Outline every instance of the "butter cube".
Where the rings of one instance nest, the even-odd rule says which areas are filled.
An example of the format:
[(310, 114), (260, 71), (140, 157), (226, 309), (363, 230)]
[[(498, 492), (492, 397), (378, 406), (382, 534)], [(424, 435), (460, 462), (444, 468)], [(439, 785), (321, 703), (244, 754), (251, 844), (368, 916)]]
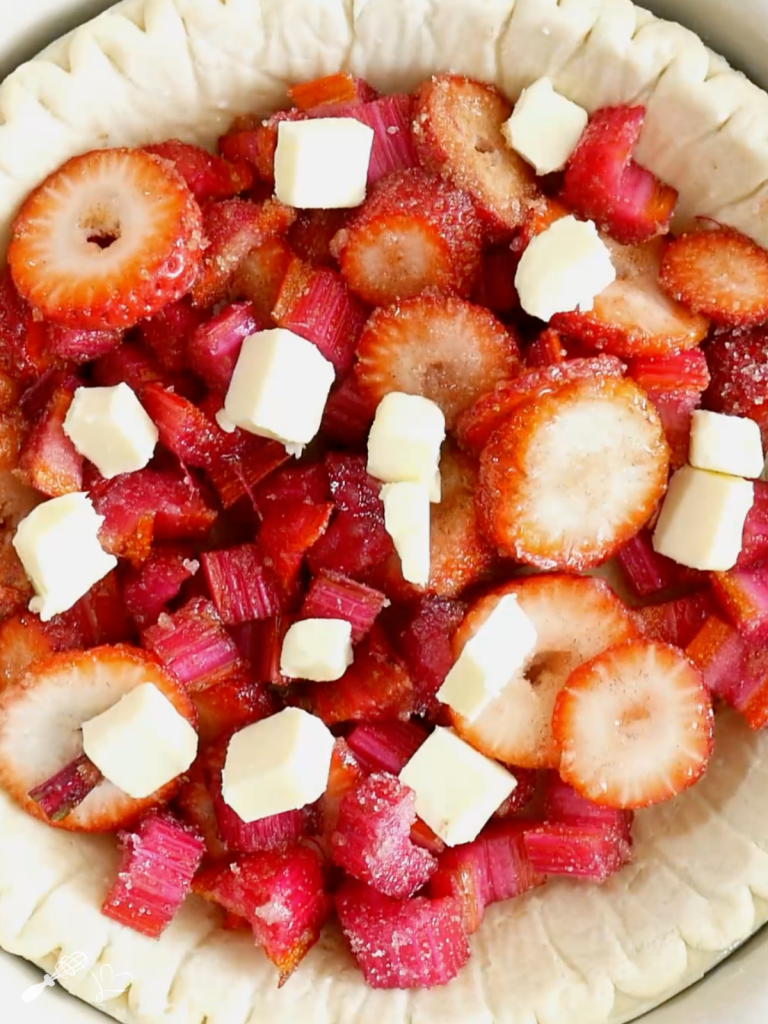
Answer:
[(734, 567), (741, 551), (744, 525), (754, 499), (754, 485), (750, 482), (734, 477), (686, 466), (681, 469), (672, 477), (653, 536), (653, 546), (655, 551), (691, 568), (707, 571), (726, 571)]
[(477, 719), (490, 702), (500, 693), (523, 668), (535, 649), (537, 641), (536, 629), (520, 607), (516, 597), (512, 594), (503, 596), (473, 637), (468, 641), (437, 694), (437, 698), (471, 722)]
[(225, 400), (224, 413), (230, 423), (251, 433), (293, 445), (306, 445), (316, 436), (335, 375), (334, 367), (319, 351), (316, 346), (288, 330), (278, 328), (263, 331), (246, 338), (240, 352)]
[(445, 418), (439, 407), (429, 399), (393, 391), (384, 397), (378, 406), (368, 439), (368, 473), (385, 483), (412, 482), (426, 484), (435, 497), (435, 476), (439, 469), (440, 449), (445, 436)]
[(353, 652), (351, 640), (351, 625), (348, 621), (339, 619), (315, 619), (299, 620), (289, 628), (284, 639), (281, 654), (281, 672), (285, 677), (319, 681), (333, 681), (341, 678), (353, 660)]
[(391, 536), (400, 559), (403, 578), (409, 582), (422, 586), (428, 584), (430, 573), (430, 489), (422, 483), (401, 482), (384, 485), (380, 493), (384, 506), (385, 528)]
[(703, 410), (693, 412), (690, 442), (690, 464), (697, 468), (745, 478), (759, 478), (764, 468), (764, 458), (760, 428), (756, 422), (748, 418), (726, 415)]
[(230, 741), (223, 774), (223, 799), (244, 821), (250, 822), (287, 811), (299, 809), (319, 799), (327, 788), (335, 737), (320, 719), (298, 708), (286, 708), (282, 712), (255, 723), (235, 734)]
[(400, 781), (414, 791), (416, 812), (448, 846), (453, 846), (473, 841), (494, 813), (518, 785), (515, 777), (496, 762), (481, 754), (450, 730), (438, 726), (399, 774)]
[(563, 170), (577, 146), (588, 123), (588, 114), (586, 110), (555, 91), (550, 80), (545, 77), (537, 81), (522, 92), (515, 106), (511, 117), (502, 127), (502, 132), (510, 147), (535, 168), (537, 175), (544, 175)]
[(165, 695), (152, 683), (145, 683), (126, 694), (120, 701), (82, 726), (84, 752), (109, 781), (135, 799), (144, 799), (185, 772), (195, 760), (198, 748), (198, 735), (194, 728), (175, 708)]
[(352, 118), (319, 118), (303, 121), (284, 121), (279, 123), (274, 165), (275, 177), (275, 195), (281, 202), (299, 209), (331, 209), (356, 207), (363, 203), (366, 197), (367, 180), (374, 135), (373, 129)]
[(159, 436), (158, 430), (131, 388), (125, 382), (112, 387), (81, 387), (76, 390), (63, 425), (64, 432), (70, 439), (79, 453), (94, 464), (102, 476), (108, 479), (144, 468), (152, 458)]
[(518, 265), (515, 282), (523, 309), (529, 314), (547, 322), (556, 314), (575, 310), (588, 311), (593, 309), (595, 298), (616, 280), (616, 273), (610, 251), (599, 235), (593, 222), (578, 221), (574, 216), (567, 216), (558, 220), (531, 241), (525, 250)]
[(99, 530), (105, 519), (97, 514), (87, 494), (78, 492), (49, 500), (39, 505), (20, 522), (13, 540), (13, 545), (36, 592), (29, 605), (31, 611), (39, 613), (41, 620), (45, 622), (70, 608), (117, 565), (117, 559), (103, 550), (99, 540)]

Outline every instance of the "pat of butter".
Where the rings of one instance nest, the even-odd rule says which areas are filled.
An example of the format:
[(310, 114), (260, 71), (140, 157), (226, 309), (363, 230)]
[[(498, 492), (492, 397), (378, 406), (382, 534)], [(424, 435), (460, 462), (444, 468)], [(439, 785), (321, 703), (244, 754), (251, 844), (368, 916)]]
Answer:
[(357, 207), (366, 199), (367, 180), (374, 135), (371, 128), (352, 118), (317, 118), (304, 121), (283, 121), (278, 124), (277, 141), (274, 164), (276, 198), (287, 205), (301, 209), (332, 209)]
[(751, 419), (696, 409), (693, 414), (691, 431), (689, 460), (691, 465), (697, 468), (745, 478), (759, 478), (763, 471), (764, 458), (760, 428), (756, 422)]
[(319, 351), (316, 346), (288, 330), (277, 328), (260, 332), (245, 339), (237, 361), (224, 404), (225, 419), (218, 418), (221, 425), (234, 425), (254, 434), (292, 445), (306, 445), (316, 436), (335, 375), (334, 367)]
[(96, 466), (102, 476), (108, 479), (144, 468), (152, 458), (159, 436), (158, 430), (133, 391), (127, 384), (121, 383), (113, 387), (81, 387), (76, 390), (63, 425), (64, 433), (70, 438), (78, 452)]
[(445, 436), (445, 418), (439, 407), (429, 399), (393, 391), (386, 395), (378, 405), (368, 440), (368, 473), (385, 483), (411, 482), (424, 484), (429, 487), (433, 498), (437, 497), (436, 474), (439, 470), (440, 449)]
[(234, 735), (230, 741), (223, 773), (223, 798), (244, 822), (250, 822), (291, 810), (296, 810), (319, 799), (327, 788), (334, 742), (333, 735), (320, 719), (298, 708), (287, 708), (281, 712), (247, 727)]
[(384, 506), (385, 526), (393, 541), (401, 562), (402, 575), (406, 581), (424, 586), (428, 583), (430, 574), (430, 489), (422, 483), (400, 482), (385, 485), (380, 492)]
[(461, 739), (452, 730), (437, 727), (399, 774), (400, 781), (414, 791), (416, 812), (448, 846), (453, 846), (473, 841), (494, 813), (518, 785), (515, 777), (495, 761), (487, 758)]
[(30, 610), (38, 613), (44, 622), (69, 609), (117, 565), (117, 559), (103, 550), (99, 540), (99, 530), (105, 519), (97, 514), (87, 494), (78, 492), (49, 500), (39, 505), (20, 522), (13, 540), (13, 545), (36, 592), (29, 605)]
[(593, 222), (578, 221), (574, 216), (567, 216), (558, 220), (531, 241), (525, 250), (518, 265), (515, 282), (523, 309), (530, 315), (548, 322), (555, 314), (579, 310), (588, 311), (593, 308), (595, 298), (616, 280), (616, 273), (610, 251), (599, 235)]
[(653, 536), (653, 546), (655, 551), (691, 568), (707, 571), (726, 571), (734, 567), (741, 551), (744, 525), (754, 500), (754, 484), (739, 478), (686, 466), (673, 475)]
[(353, 660), (353, 650), (351, 640), (351, 623), (341, 619), (315, 619), (296, 621), (287, 631), (282, 645), (280, 671), (285, 677), (325, 682), (340, 679)]
[(84, 723), (82, 727), (84, 752), (109, 781), (135, 799), (146, 798), (175, 779), (189, 768), (198, 753), (198, 733), (157, 687), (150, 683), (145, 683), (126, 694), (120, 701), (103, 713)]
[(472, 638), (468, 641), (437, 694), (437, 698), (472, 723), (523, 668), (536, 647), (537, 639), (536, 629), (520, 607), (515, 595), (504, 595)]
[(502, 127), (502, 132), (510, 147), (535, 168), (537, 175), (544, 175), (563, 170), (577, 146), (588, 123), (588, 114), (586, 110), (555, 91), (550, 80), (546, 77), (540, 79), (523, 91), (515, 106), (511, 117)]

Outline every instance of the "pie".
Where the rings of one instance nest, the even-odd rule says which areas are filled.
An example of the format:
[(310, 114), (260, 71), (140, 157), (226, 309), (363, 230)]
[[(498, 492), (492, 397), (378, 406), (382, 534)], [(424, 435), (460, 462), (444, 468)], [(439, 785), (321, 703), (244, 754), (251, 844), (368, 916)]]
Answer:
[[(96, 147), (141, 146), (174, 136), (211, 146), (237, 115), (268, 114), (284, 104), (286, 86), (346, 68), (384, 92), (408, 90), (445, 69), (496, 84), (511, 98), (545, 75), (560, 93), (591, 111), (621, 103), (644, 103), (647, 113), (637, 161), (679, 192), (675, 229), (686, 230), (701, 216), (731, 226), (768, 247), (768, 221), (763, 214), (768, 178), (768, 159), (756, 139), (768, 113), (767, 97), (682, 27), (660, 21), (624, 0), (574, 0), (566, 5), (543, 0), (494, 0), (479, 7), (468, 0), (371, 0), (355, 8), (341, 0), (230, 0), (129, 0), (55, 44), (11, 76), (0, 90), (0, 217), (5, 245), (16, 210), (33, 188), (67, 159)], [(118, 1020), (141, 1024), (165, 1020), (234, 1024), (288, 1020), (488, 1022), (505, 1019), (567, 1024), (630, 1020), (698, 979), (765, 921), (768, 896), (768, 824), (763, 810), (765, 736), (726, 711), (717, 717), (715, 754), (705, 777), (691, 792), (636, 816), (633, 862), (597, 889), (558, 882), (488, 911), (468, 965), (449, 986), (421, 992), (377, 991), (365, 987), (338, 933), (326, 931), (285, 988), (276, 988), (273, 967), (246, 936), (223, 928), (218, 911), (202, 900), (190, 899), (158, 941), (152, 941), (103, 917), (100, 908), (115, 871), (117, 852), (113, 840), (53, 830), (24, 813), (3, 791), (0, 798), (0, 946), (50, 970), (61, 955), (84, 950), (90, 961), (133, 976), (129, 989), (99, 1006)], [(93, 979), (84, 973), (62, 981), (76, 995), (97, 1005)]]

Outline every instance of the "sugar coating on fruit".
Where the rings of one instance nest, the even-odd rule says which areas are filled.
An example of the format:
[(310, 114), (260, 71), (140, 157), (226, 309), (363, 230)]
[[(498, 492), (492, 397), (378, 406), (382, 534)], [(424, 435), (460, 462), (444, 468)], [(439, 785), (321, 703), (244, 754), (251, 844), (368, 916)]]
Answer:
[(734, 567), (741, 551), (744, 525), (754, 500), (754, 486), (750, 481), (685, 465), (672, 477), (653, 536), (653, 546), (655, 551), (683, 565), (704, 571), (725, 571)]
[(412, 482), (425, 484), (435, 497), (435, 478), (439, 470), (440, 450), (445, 437), (445, 418), (441, 409), (429, 399), (400, 392), (392, 392), (384, 396), (378, 406), (368, 439), (368, 474), (386, 483)]
[(30, 610), (38, 613), (44, 622), (70, 608), (117, 565), (117, 559), (103, 550), (99, 540), (99, 530), (105, 519), (96, 513), (88, 494), (78, 492), (49, 500), (37, 506), (19, 525), (13, 540), (13, 545), (36, 592), (29, 605)]
[(229, 744), (222, 779), (222, 793), (225, 802), (247, 823), (288, 811), (299, 809), (321, 797), (327, 788), (335, 738), (320, 719), (298, 708), (287, 708), (277, 714), (253, 724), (235, 734)]
[(126, 694), (121, 700), (106, 711), (82, 725), (84, 751), (108, 781), (135, 799), (144, 799), (189, 769), (197, 754), (198, 736), (194, 728), (175, 708), (165, 695), (153, 684), (145, 683)]
[(502, 132), (509, 146), (535, 168), (537, 175), (544, 175), (563, 170), (575, 150), (588, 123), (588, 114), (586, 110), (555, 91), (550, 80), (545, 77), (540, 79), (524, 90), (517, 102), (510, 118), (502, 127)]
[(400, 781), (416, 793), (416, 813), (449, 847), (473, 841), (497, 809), (515, 789), (517, 782), (514, 776), (495, 761), (487, 758), (457, 736), (452, 730), (438, 726), (400, 773)]
[(303, 121), (283, 121), (279, 123), (274, 164), (275, 182), (275, 196), (284, 204), (300, 209), (336, 209), (357, 207), (365, 201), (369, 166), (374, 137), (373, 130), (355, 119), (343, 118), (319, 118)]
[(764, 468), (764, 458), (760, 428), (756, 422), (744, 417), (734, 416), (703, 410), (695, 410), (692, 417), (689, 460), (691, 465), (697, 468), (750, 479), (760, 477)]
[(402, 575), (406, 581), (423, 586), (428, 583), (430, 574), (430, 488), (422, 483), (408, 482), (388, 483), (382, 488), (380, 494), (384, 507), (385, 527), (392, 539), (401, 562)]
[(537, 631), (530, 619), (520, 607), (516, 595), (502, 596), (488, 617), (464, 647), (437, 694), (437, 698), (470, 722), (474, 722), (485, 709), (524, 668), (537, 645)]
[(556, 314), (578, 310), (585, 312), (593, 309), (594, 299), (616, 280), (616, 272), (609, 249), (600, 237), (594, 223), (579, 221), (572, 215), (558, 220), (532, 240), (524, 252), (517, 269), (515, 281), (521, 304), (526, 313), (547, 322)]
[(150, 462), (159, 438), (158, 429), (141, 404), (133, 390), (124, 382), (112, 387), (81, 387), (76, 390), (63, 425), (64, 432), (70, 439), (79, 453), (94, 464), (105, 479), (142, 469)]
[(288, 630), (283, 641), (280, 668), (281, 674), (289, 678), (303, 679), (322, 682), (339, 680), (354, 659), (351, 638), (351, 625), (347, 620), (330, 618), (309, 618), (294, 623)]
[(244, 340), (224, 403), (224, 418), (216, 417), (225, 429), (239, 427), (251, 433), (292, 445), (306, 445), (317, 435), (335, 374), (333, 366), (319, 351), (316, 346), (288, 330), (278, 328), (259, 332)]

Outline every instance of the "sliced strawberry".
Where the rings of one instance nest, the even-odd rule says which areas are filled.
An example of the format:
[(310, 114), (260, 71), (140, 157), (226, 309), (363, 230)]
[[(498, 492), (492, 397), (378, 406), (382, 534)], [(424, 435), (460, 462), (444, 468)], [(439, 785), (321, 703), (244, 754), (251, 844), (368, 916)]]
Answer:
[(50, 366), (50, 357), (44, 352), (48, 339), (48, 327), (40, 321), (35, 321), (30, 306), (20, 294), (13, 280), (10, 269), (7, 265), (0, 272), (0, 366), (3, 372), (15, 380), (28, 382), (39, 377)]
[(466, 606), (459, 602), (425, 596), (406, 610), (404, 620), (398, 624), (394, 638), (395, 648), (405, 663), (416, 690), (416, 709), (421, 712), (426, 711), (434, 702), (434, 697), (455, 661), (452, 643), (454, 634), (464, 618)]
[(340, 806), (336, 829), (331, 839), (333, 861), (350, 875), (369, 885), (378, 892), (394, 898), (407, 898), (427, 883), (437, 866), (435, 859), (425, 850), (414, 845), (410, 838), (410, 830), (416, 819), (414, 792), (388, 774), (374, 774), (345, 796)]
[(43, 625), (37, 616), (31, 613), (27, 613), (6, 618), (0, 625), (0, 692), (9, 685), (19, 682), (29, 667), (33, 664), (50, 656), (57, 648), (48, 625)]
[(192, 881), (201, 863), (205, 850), (203, 839), (196, 831), (167, 813), (150, 815), (141, 822), (135, 831), (121, 833), (120, 838), (123, 855), (116, 879), (101, 908), (104, 915), (150, 938), (158, 938), (173, 919), (192, 888)]
[(710, 382), (710, 376), (705, 353), (698, 348), (674, 354), (664, 358), (637, 358), (630, 361), (627, 374), (645, 391), (682, 391), (694, 393), (700, 393), (706, 390)]
[(718, 325), (732, 328), (756, 326), (768, 319), (768, 252), (741, 233), (729, 228), (715, 228), (686, 234), (672, 241), (665, 251), (660, 268), (660, 286), (672, 297), (696, 313), (702, 314)]
[[(0, 781), (11, 796), (32, 816), (45, 820), (42, 808), (27, 795), (82, 753), (81, 724), (105, 711), (138, 686), (151, 682), (189, 722), (196, 724), (195, 709), (182, 687), (149, 656), (134, 648), (118, 646), (58, 654), (32, 665), (20, 681), (7, 687), (0, 696)], [(178, 778), (145, 799), (135, 800), (105, 780), (68, 816), (51, 824), (66, 830), (92, 832), (111, 832), (134, 823), (150, 808), (170, 800), (180, 785)]]
[(483, 395), (459, 417), (456, 427), (459, 444), (468, 452), (479, 456), (494, 431), (504, 423), (513, 411), (526, 402), (555, 392), (564, 385), (574, 381), (623, 376), (625, 366), (614, 356), (596, 356), (589, 358), (568, 359), (558, 364), (527, 371), (511, 380), (503, 381), (487, 394)]
[(369, 319), (358, 345), (357, 380), (362, 394), (375, 405), (388, 393), (396, 391), (423, 396), (437, 403), (445, 414), (447, 429), (452, 429), (461, 413), (501, 381), (513, 377), (519, 372), (521, 361), (516, 338), (486, 310), (457, 298), (427, 293), (387, 309), (376, 310)]
[(701, 591), (659, 604), (644, 606), (636, 611), (641, 631), (646, 638), (682, 648), (686, 648), (698, 633), (708, 617), (716, 612), (716, 603), (710, 591)]
[(453, 639), (456, 658), (504, 594), (514, 594), (537, 631), (537, 644), (529, 663), (472, 724), (452, 713), (454, 724), (462, 737), (486, 755), (512, 765), (528, 768), (558, 767), (560, 756), (551, 727), (552, 712), (557, 695), (574, 669), (610, 646), (637, 637), (638, 631), (630, 611), (601, 579), (564, 576), (541, 576), (507, 584), (481, 599), (473, 606)]
[(20, 452), (18, 472), (23, 480), (48, 497), (56, 497), (82, 490), (83, 480), (83, 458), (76, 450), (72, 442), (62, 428), (73, 399), (76, 382), (66, 382), (55, 391), (50, 401), (30, 431)]
[(203, 247), (203, 224), (200, 210), (182, 177), (169, 163), (140, 150), (106, 149), (74, 157), (46, 179), (25, 201), (14, 222), (8, 260), (17, 289), (46, 319), (75, 328), (93, 329), (128, 328), (185, 294), (195, 278)]
[[(12, 543), (13, 532), (6, 523), (6, 532), (0, 535), (0, 617), (5, 618), (26, 610), (34, 591)], [(9, 473), (10, 481), (21, 487)], [(28, 510), (34, 507), (37, 502), (35, 498)]]
[(167, 610), (168, 603), (178, 596), (184, 583), (193, 577), (199, 569), (199, 562), (192, 558), (190, 550), (182, 546), (170, 545), (159, 545), (154, 548), (146, 561), (140, 566), (127, 568), (123, 582), (123, 596), (126, 610), (138, 628), (144, 628), (157, 622), (160, 615)]
[(204, 215), (204, 230), (209, 242), (192, 289), (192, 296), (196, 305), (209, 308), (225, 298), (238, 268), (250, 251), (276, 235), (282, 235), (289, 229), (295, 218), (295, 211), (272, 199), (260, 204), (240, 199), (231, 199), (207, 205)]
[(229, 858), (229, 854), (219, 836), (212, 798), (205, 781), (201, 761), (205, 758), (203, 753), (191, 768), (176, 797), (173, 806), (176, 814), (196, 831), (204, 840), (207, 858), (212, 861), (221, 861)]
[(687, 462), (690, 448), (690, 436), (693, 412), (701, 403), (700, 393), (680, 389), (671, 391), (652, 389), (647, 391), (647, 395), (659, 415), (670, 450), (670, 465), (673, 470), (679, 468)]
[(624, 809), (644, 807), (670, 799), (697, 782), (706, 770), (712, 752), (714, 723), (711, 701), (700, 672), (677, 648), (647, 641), (631, 640), (605, 651), (573, 672), (557, 697), (552, 722), (553, 733), (562, 752), (560, 774), (579, 794), (596, 803)]
[(287, 238), (293, 252), (302, 260), (317, 266), (336, 267), (336, 261), (331, 251), (331, 244), (334, 237), (349, 221), (351, 211), (343, 209), (323, 210), (300, 210), (297, 219), (288, 233)]
[(367, 984), (374, 989), (420, 989), (443, 985), (452, 980), (471, 956), (464, 923), (454, 898), (394, 900), (357, 881), (346, 880), (335, 894), (336, 906), (343, 931)]
[(617, 276), (616, 281), (596, 297), (592, 312), (557, 313), (549, 323), (553, 328), (578, 339), (590, 347), (609, 352), (622, 357), (663, 357), (695, 347), (706, 337), (709, 327), (707, 319), (690, 311), (664, 293), (659, 284), (658, 277), (666, 243), (660, 238), (642, 245), (624, 247), (615, 242), (609, 244)]
[(508, 236), (522, 223), (527, 205), (535, 198), (537, 190), (533, 171), (506, 143), (501, 128), (511, 115), (511, 106), (496, 88), (458, 75), (443, 74), (436, 76), (424, 83), (416, 93), (413, 130), (417, 153), (423, 166), (438, 173), (471, 195), (486, 230), (493, 236), (501, 238)]
[(324, 538), (333, 512), (333, 504), (308, 505), (301, 501), (287, 501), (279, 503), (265, 515), (257, 539), (257, 545), (265, 566), (271, 569), (277, 579), (280, 593), (285, 597), (291, 596), (307, 552), (315, 551)]
[(685, 653), (702, 674), (705, 684), (714, 696), (724, 700), (739, 711), (751, 729), (760, 730), (768, 726), (768, 650), (763, 642), (751, 643), (738, 632), (736, 628), (713, 613), (705, 621), (702, 627), (687, 647)]
[[(55, 482), (56, 476), (55, 467), (51, 463), (56, 452), (51, 450), (55, 446), (42, 442), (48, 442), (47, 433), (41, 428), (39, 437), (35, 438), (27, 434), (28, 426), (22, 411), (18, 408), (0, 412), (0, 472), (17, 470), (18, 475), (23, 477), (27, 475), (20, 464), (20, 457), (25, 450), (30, 450), (29, 460), (32, 464), (31, 469), (40, 474), (43, 482), (47, 481), (49, 472), (52, 478), (51, 482)], [(67, 466), (67, 460), (62, 458), (63, 468)], [(42, 459), (44, 453), (47, 457), (44, 463)], [(25, 485), (31, 487), (31, 481)], [(35, 464), (40, 460), (40, 466)], [(66, 472), (62, 477), (67, 478)], [(71, 471), (71, 466), (66, 467)]]
[(408, 762), (429, 736), (425, 729), (415, 721), (393, 721), (374, 724), (364, 723), (356, 726), (348, 736), (348, 744), (362, 766), (370, 773), (384, 772), (397, 777)]
[(325, 892), (322, 865), (318, 854), (306, 847), (298, 846), (285, 853), (259, 853), (239, 858), (231, 864), (202, 871), (194, 881), (193, 892), (248, 920), (257, 942), (280, 971), (280, 985), (284, 984), (319, 937), (321, 928), (330, 912), (330, 901)]
[[(485, 534), (501, 553), (538, 568), (581, 570), (600, 564), (619, 550), (647, 522), (666, 490), (669, 467), (669, 451), (657, 414), (644, 395), (631, 381), (611, 378), (575, 382), (519, 408), (491, 438), (481, 457), (478, 496), (479, 521)], [(555, 488), (559, 500), (550, 501)]]
[(274, 699), (266, 687), (252, 681), (247, 674), (240, 675), (234, 673), (233, 677), (194, 694), (193, 699), (198, 715), (199, 733), (202, 744), (212, 743), (224, 735), (228, 735), (275, 713), (278, 709)]
[(560, 364), (567, 360), (568, 353), (558, 332), (548, 328), (542, 332), (528, 348), (525, 353), (525, 359), (527, 366), (534, 368)]
[(594, 113), (567, 165), (562, 200), (582, 217), (596, 222), (599, 227), (621, 243), (636, 244), (667, 232), (678, 196), (677, 191), (663, 183), (650, 172), (636, 164), (632, 157), (639, 139), (645, 116), (645, 107), (614, 106), (601, 109)]
[(288, 90), (288, 95), (299, 110), (317, 112), (315, 108), (323, 108), (323, 117), (333, 113), (333, 108), (342, 105), (347, 106), (366, 102), (375, 98), (377, 94), (366, 82), (345, 72), (340, 72), (291, 86)]
[(377, 626), (357, 648), (354, 662), (337, 682), (318, 684), (308, 684), (305, 689), (305, 700), (308, 708), (328, 725), (350, 721), (363, 721), (374, 722), (409, 718), (414, 710), (414, 687), (406, 668)]
[(57, 358), (77, 363), (85, 363), (99, 358), (120, 345), (123, 337), (122, 332), (115, 330), (86, 330), (69, 328), (59, 324), (47, 324), (46, 348)]
[(210, 154), (204, 149), (176, 139), (171, 139), (164, 142), (145, 146), (144, 150), (173, 163), (200, 204), (213, 200), (227, 199), (247, 190), (253, 185), (254, 175), (248, 165), (241, 162), (234, 164), (217, 156)]
[(506, 315), (519, 308), (519, 298), (515, 285), (515, 278), (519, 257), (508, 245), (490, 247), (483, 254), (480, 272), (471, 297), (473, 302), (489, 309), (497, 315)]
[(482, 243), (480, 226), (470, 199), (439, 178), (419, 169), (393, 172), (371, 189), (365, 203), (335, 237), (331, 249), (350, 288), (370, 305), (385, 305), (415, 296), (427, 288), (468, 294), (479, 269)]
[(196, 597), (173, 613), (161, 615), (156, 624), (145, 629), (141, 635), (142, 645), (192, 694), (242, 673), (244, 665), (235, 642), (225, 628), (212, 603)]
[(768, 446), (768, 403), (765, 398), (768, 385), (768, 331), (761, 327), (748, 332), (729, 333), (716, 336), (707, 347), (707, 359), (712, 377), (711, 384), (704, 398), (705, 408), (731, 415), (743, 416), (755, 420), (761, 428), (764, 446)]
[[(239, 264), (235, 273), (231, 289), (233, 297), (249, 300), (259, 321), (267, 326), (272, 324), (271, 313), (276, 304), (282, 283), (288, 268), (294, 257), (290, 247), (282, 237), (269, 237), (250, 250)], [(297, 230), (300, 222), (296, 222), (291, 230)]]
[(630, 846), (614, 832), (598, 824), (568, 824), (546, 823), (525, 832), (524, 839), (525, 848), (534, 870), (546, 876), (582, 879), (601, 884), (621, 869), (630, 858)]

